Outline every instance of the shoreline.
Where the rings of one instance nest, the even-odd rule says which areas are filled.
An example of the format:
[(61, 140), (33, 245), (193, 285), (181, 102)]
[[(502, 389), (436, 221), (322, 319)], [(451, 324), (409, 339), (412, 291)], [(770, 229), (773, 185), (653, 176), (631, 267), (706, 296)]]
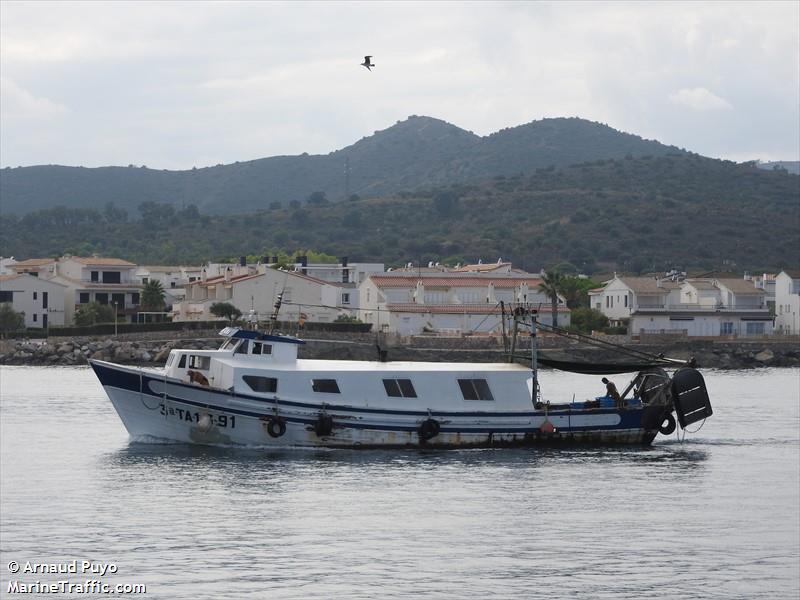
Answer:
[[(197, 331), (190, 337), (177, 336), (170, 338), (163, 332), (113, 337), (75, 338), (51, 338), (47, 340), (0, 340), (0, 365), (63, 366), (87, 364), (89, 358), (127, 364), (162, 367), (173, 348), (202, 349), (217, 349), (221, 340), (215, 331)], [(404, 361), (457, 362), (505, 362), (505, 354), (498, 338), (441, 338), (418, 336), (410, 338), (370, 334), (336, 334), (326, 335), (321, 332), (307, 332), (306, 344), (300, 348), (299, 358), (311, 359), (378, 360), (377, 344), (388, 353), (388, 360)], [(660, 343), (627, 343), (632, 349), (684, 360), (694, 357), (699, 367), (733, 370), (767, 367), (800, 367), (800, 347), (795, 340), (697, 340), (681, 339)], [(609, 361), (620, 356), (613, 351), (586, 345), (570, 345), (563, 339), (542, 336), (540, 346), (541, 350), (568, 351), (586, 360)], [(529, 347), (525, 338), (519, 348), (519, 352), (527, 352)]]

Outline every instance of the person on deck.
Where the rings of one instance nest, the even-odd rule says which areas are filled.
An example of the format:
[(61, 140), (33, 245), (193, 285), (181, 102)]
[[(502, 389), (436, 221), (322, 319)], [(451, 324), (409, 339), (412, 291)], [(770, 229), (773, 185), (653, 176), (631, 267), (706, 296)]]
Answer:
[(604, 377), (602, 381), (606, 386), (606, 395), (614, 399), (616, 404), (619, 405), (621, 401), (620, 395), (614, 383), (608, 379)]

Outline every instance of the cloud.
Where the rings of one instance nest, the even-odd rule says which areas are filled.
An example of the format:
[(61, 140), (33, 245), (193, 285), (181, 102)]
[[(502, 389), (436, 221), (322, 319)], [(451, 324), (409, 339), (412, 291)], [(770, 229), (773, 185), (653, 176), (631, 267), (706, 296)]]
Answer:
[(0, 81), (0, 109), (3, 119), (12, 118), (41, 120), (57, 117), (69, 112), (66, 106), (42, 97), (38, 97), (8, 78), (2, 77)]
[(703, 87), (681, 89), (670, 95), (670, 101), (675, 104), (685, 106), (694, 110), (703, 111), (728, 110), (733, 108), (729, 102)]
[[(0, 2), (0, 72), (4, 76), (0, 159), (5, 164), (144, 164), (158, 168), (181, 168), (301, 152), (328, 153), (414, 114), (434, 116), (481, 135), (546, 117), (578, 116), (711, 156), (773, 156), (795, 160), (800, 119), (800, 3), (465, 2), (455, 3), (243, 2), (69, 3)], [(370, 73), (358, 64), (370, 53), (378, 66)]]

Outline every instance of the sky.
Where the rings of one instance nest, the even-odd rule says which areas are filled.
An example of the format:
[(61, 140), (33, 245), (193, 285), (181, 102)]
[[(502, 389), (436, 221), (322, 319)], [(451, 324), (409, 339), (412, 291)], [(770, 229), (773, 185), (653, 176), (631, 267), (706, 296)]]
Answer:
[[(738, 161), (800, 160), (800, 2), (319, 2), (20, 2), (0, 1), (0, 167), (56, 164), (76, 166), (133, 165), (162, 169), (186, 169), (280, 155), (325, 154), (352, 144), (411, 115), (433, 116), (480, 135), (550, 117), (581, 117), (708, 156)], [(376, 66), (371, 72), (359, 65), (368, 53)]]

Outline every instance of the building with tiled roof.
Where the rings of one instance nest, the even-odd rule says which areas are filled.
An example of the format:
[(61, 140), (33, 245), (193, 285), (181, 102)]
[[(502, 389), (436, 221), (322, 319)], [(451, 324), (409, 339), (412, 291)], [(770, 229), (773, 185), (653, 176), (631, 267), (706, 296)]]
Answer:
[(65, 286), (64, 311), (64, 324), (73, 324), (75, 312), (81, 305), (93, 302), (115, 306), (119, 316), (123, 316), (131, 322), (135, 322), (140, 298), (141, 286), (134, 276), (135, 264), (121, 259), (95, 256), (91, 257), (76, 257), (67, 255), (59, 258), (33, 258), (17, 262), (11, 267), (18, 273), (28, 273), (42, 279), (56, 282)]
[[(396, 271), (372, 275), (359, 286), (360, 304), (359, 317), (362, 321), (372, 323), (375, 329), (410, 335), (426, 332), (442, 332), (458, 334), (481, 332), (501, 332), (503, 316), (501, 305), (507, 310), (516, 305), (538, 308), (540, 321), (547, 324), (552, 322), (551, 303), (545, 294), (539, 291), (540, 276), (509, 269), (507, 272), (445, 271), (430, 272)], [(568, 325), (570, 312), (561, 298), (558, 313), (558, 325)]]
[(282, 304), (278, 319), (298, 321), (302, 315), (304, 321), (332, 322), (341, 314), (350, 314), (349, 309), (341, 304), (340, 286), (299, 272), (273, 269), (264, 264), (254, 265), (231, 265), (224, 268), (222, 275), (207, 277), (204, 273), (200, 280), (189, 283), (185, 286), (185, 300), (173, 304), (173, 321), (203, 321), (217, 319), (210, 311), (214, 303), (228, 303), (240, 310), (246, 319), (257, 321), (267, 321), (273, 311), (278, 295), (282, 293)]
[(679, 280), (669, 278), (616, 276), (600, 290), (594, 290), (589, 293), (591, 307), (600, 311), (614, 324), (627, 324), (629, 333), (636, 335), (643, 333), (661, 333), (708, 337), (723, 336), (749, 336), (770, 334), (772, 330), (772, 320), (765, 299), (765, 292), (755, 287), (751, 280), (728, 278), (691, 278)]

